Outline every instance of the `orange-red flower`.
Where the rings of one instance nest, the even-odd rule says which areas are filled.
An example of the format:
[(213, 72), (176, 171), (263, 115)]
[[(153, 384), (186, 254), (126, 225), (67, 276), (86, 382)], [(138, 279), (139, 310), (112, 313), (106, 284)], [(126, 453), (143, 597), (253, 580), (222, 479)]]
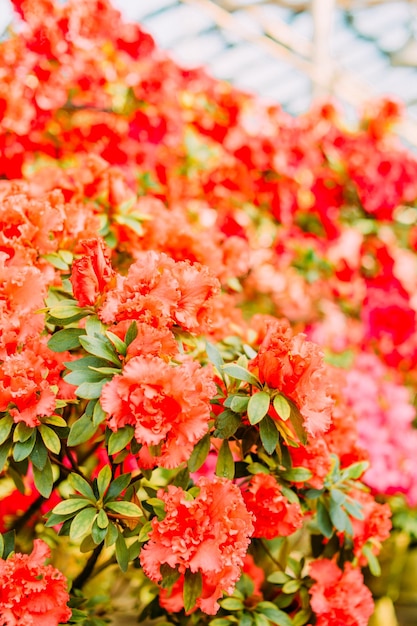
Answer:
[(130, 266), (126, 277), (118, 276), (116, 287), (108, 292), (99, 314), (102, 320), (107, 323), (129, 319), (136, 320), (158, 327), (178, 325), (191, 332), (201, 331), (209, 315), (211, 301), (219, 291), (219, 282), (208, 268), (197, 263), (192, 264), (187, 261), (176, 262), (166, 254), (151, 251), (138, 253), (136, 261)]
[(307, 482), (314, 488), (319, 489), (323, 488), (324, 480), (331, 468), (331, 461), (329, 449), (324, 438), (316, 437), (318, 438), (310, 438), (306, 446), (292, 447), (288, 447), (288, 451), (291, 457), (293, 467), (302, 467), (311, 471), (312, 476)]
[(389, 536), (392, 525), (391, 520), (391, 510), (389, 504), (385, 503), (383, 504), (376, 502), (373, 496), (368, 492), (357, 489), (352, 489), (348, 494), (356, 501), (360, 504), (363, 519), (359, 519), (352, 517), (354, 553), (360, 560), (361, 565), (366, 565), (367, 561), (362, 554), (362, 547), (370, 540), (372, 544), (372, 550), (375, 555), (379, 554), (381, 547), (381, 543), (385, 541)]
[(41, 540), (35, 538), (33, 552), (29, 555), (17, 553), (5, 560), (0, 560), (0, 616), (2, 626), (58, 626), (59, 623), (68, 621), (72, 613), (67, 604), (69, 597), (65, 578), (61, 572), (51, 565), (44, 565), (45, 561), (50, 555), (50, 548)]
[(138, 356), (130, 359), (125, 366), (121, 375), (117, 375), (103, 387), (101, 401), (102, 406), (109, 416), (107, 425), (114, 431), (127, 425), (134, 426), (136, 440), (142, 445), (138, 459), (141, 467), (152, 467), (157, 464), (163, 467), (172, 468), (189, 459), (194, 446), (207, 431), (210, 414), (210, 399), (216, 394), (216, 388), (212, 380), (210, 370), (202, 367), (190, 358), (184, 358), (179, 365), (170, 364), (158, 356)]
[[(201, 477), (197, 484), (200, 490), (195, 499), (178, 487), (169, 486), (167, 492), (160, 490), (157, 495), (165, 504), (165, 516), (163, 520), (153, 519), (150, 540), (143, 548), (140, 559), (145, 574), (153, 581), (160, 582), (162, 578), (160, 567), (165, 563), (183, 575), (188, 570), (194, 573), (201, 572), (203, 585), (201, 595), (197, 600), (196, 606), (208, 614), (215, 614), (219, 608), (218, 601), (223, 592), (232, 593), (235, 584), (239, 578), (253, 529), (252, 516), (246, 509), (239, 488), (227, 480), (218, 478), (212, 479)], [(179, 594), (184, 582), (180, 579), (174, 592), (175, 600), (170, 600), (169, 594), (163, 595), (160, 602), (165, 606), (170, 606), (170, 610), (179, 610), (184, 606)]]
[(365, 586), (361, 571), (346, 562), (343, 572), (335, 562), (328, 559), (319, 559), (310, 565), (310, 576), (317, 582), (310, 588), (311, 606), (317, 618), (316, 626), (367, 626), (369, 619), (373, 612), (374, 606), (370, 590)]
[(259, 473), (252, 477), (247, 487), (242, 490), (242, 494), (247, 507), (254, 515), (254, 537), (263, 537), (270, 539), (281, 536), (288, 536), (302, 526), (303, 518), (300, 506), (296, 503), (290, 503), (286, 497), (282, 494), (280, 486), (272, 475)]
[(62, 361), (65, 359), (65, 355), (54, 353), (46, 347), (46, 339), (31, 340), (21, 351), (6, 357), (0, 369), (0, 411), (8, 411), (16, 423), (23, 422), (30, 427), (34, 427), (40, 424), (40, 417), (52, 415), (55, 410), (57, 393), (61, 384), (65, 390), (68, 386), (60, 379), (60, 373), (64, 368)]
[(252, 363), (252, 367), (258, 367), (260, 380), (271, 388), (280, 390), (284, 394), (295, 402), (304, 418), (304, 425), (306, 429), (313, 437), (327, 430), (330, 424), (333, 401), (330, 395), (330, 380), (324, 363), (321, 348), (306, 339), (305, 335), (301, 333), (293, 336), (287, 320), (268, 322), (265, 336), (260, 346), (258, 354)]
[(71, 279), (74, 295), (81, 306), (95, 305), (98, 299), (109, 287), (109, 285), (115, 273), (111, 265), (110, 256), (110, 252), (101, 239), (96, 238), (82, 241), (81, 246), (85, 254), (73, 262), (72, 268)]

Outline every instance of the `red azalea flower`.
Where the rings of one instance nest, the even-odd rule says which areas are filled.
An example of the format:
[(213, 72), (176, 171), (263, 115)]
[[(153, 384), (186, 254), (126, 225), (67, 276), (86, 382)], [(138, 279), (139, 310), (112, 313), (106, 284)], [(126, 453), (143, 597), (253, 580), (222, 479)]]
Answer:
[[(176, 568), (183, 576), (187, 570), (201, 573), (203, 585), (201, 596), (197, 600), (196, 606), (206, 613), (215, 614), (219, 608), (218, 600), (223, 592), (232, 593), (235, 584), (239, 578), (253, 529), (252, 516), (246, 509), (239, 488), (229, 481), (220, 478), (210, 479), (203, 477), (196, 483), (200, 490), (199, 494), (193, 499), (179, 487), (169, 486), (167, 492), (160, 490), (157, 496), (164, 501), (166, 514), (163, 520), (153, 519), (149, 542), (143, 548), (140, 558), (141, 564), (146, 575), (155, 582), (161, 581), (162, 577), (160, 570), (161, 565), (167, 564), (172, 568)], [(177, 581), (172, 597), (165, 592), (161, 597), (161, 604), (169, 610), (177, 611), (183, 608), (182, 595), (183, 578)]]
[(29, 555), (17, 553), (5, 560), (0, 560), (0, 614), (2, 626), (11, 626), (58, 626), (59, 623), (68, 621), (72, 613), (67, 606), (69, 598), (66, 581), (62, 573), (51, 565), (45, 565), (45, 560), (50, 557), (50, 548), (41, 540), (35, 538), (33, 552)]
[(115, 274), (112, 268), (110, 258), (110, 252), (101, 239), (96, 238), (82, 241), (80, 245), (85, 253), (81, 258), (74, 260), (72, 266), (71, 281), (75, 298), (76, 298), (81, 306), (93, 306), (97, 303), (97, 299), (107, 291)]
[(254, 514), (254, 531), (253, 536), (270, 539), (277, 537), (290, 535), (302, 526), (303, 518), (300, 506), (296, 503), (290, 503), (286, 497), (282, 494), (280, 486), (272, 475), (259, 473), (252, 477), (247, 487), (242, 490), (243, 497), (248, 510)]
[(328, 559), (320, 559), (310, 564), (310, 576), (317, 582), (310, 588), (311, 606), (317, 618), (316, 626), (367, 626), (368, 621), (374, 610), (374, 605), (371, 592), (365, 585), (361, 571), (353, 567), (351, 563), (346, 563), (342, 572), (335, 562)]
[(329, 449), (324, 438), (310, 438), (307, 446), (292, 447), (288, 447), (288, 451), (291, 457), (293, 467), (302, 467), (311, 471), (312, 477), (307, 482), (314, 488), (319, 489), (323, 488), (324, 480), (331, 468), (331, 461)]
[(143, 467), (152, 467), (157, 464), (169, 468), (177, 467), (182, 461), (187, 461), (195, 445), (207, 432), (210, 415), (210, 399), (217, 393), (208, 368), (202, 368), (197, 362), (185, 357), (180, 365), (171, 365), (161, 358), (154, 356), (138, 356), (130, 359), (124, 368), (122, 374), (114, 376), (103, 388), (101, 400), (102, 407), (109, 414), (108, 425), (114, 432), (128, 424), (135, 428), (135, 438), (142, 446), (139, 455), (139, 464)]
[(295, 402), (304, 418), (304, 425), (306, 429), (313, 437), (327, 430), (330, 424), (333, 401), (330, 395), (330, 379), (326, 370), (321, 349), (315, 344), (307, 340), (304, 334), (293, 335), (288, 322), (284, 320), (279, 322), (275, 320), (268, 324), (265, 336), (260, 346), (257, 357), (252, 361), (252, 367), (258, 367), (260, 380), (273, 389), (277, 389)]

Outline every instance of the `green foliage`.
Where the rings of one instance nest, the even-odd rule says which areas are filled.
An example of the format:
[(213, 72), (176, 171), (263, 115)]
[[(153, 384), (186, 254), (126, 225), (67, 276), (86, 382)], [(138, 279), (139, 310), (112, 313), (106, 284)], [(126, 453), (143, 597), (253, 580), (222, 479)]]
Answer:
[(184, 580), (183, 594), (184, 608), (186, 612), (190, 611), (194, 608), (196, 601), (201, 595), (202, 591), (202, 576), (200, 570), (194, 573), (187, 569), (185, 573)]

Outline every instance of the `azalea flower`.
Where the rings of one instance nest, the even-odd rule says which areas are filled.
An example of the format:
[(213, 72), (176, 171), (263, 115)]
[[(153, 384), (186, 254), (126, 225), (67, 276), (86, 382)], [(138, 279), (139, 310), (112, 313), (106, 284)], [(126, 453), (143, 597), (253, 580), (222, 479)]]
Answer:
[[(46, 346), (46, 338), (41, 338), (29, 341), (23, 349), (5, 358), (0, 369), (0, 411), (8, 411), (16, 423), (23, 422), (31, 428), (40, 425), (40, 417), (52, 415), (55, 411), (57, 395), (71, 397), (70, 386), (60, 379), (60, 374), (64, 369), (63, 361), (67, 353), (56, 354)], [(60, 394), (60, 386), (65, 394)]]
[(374, 605), (371, 592), (365, 585), (361, 571), (353, 567), (351, 563), (346, 563), (342, 571), (333, 560), (325, 559), (319, 559), (310, 564), (310, 576), (316, 581), (310, 589), (311, 601), (311, 606), (317, 618), (316, 626), (367, 626), (368, 621), (374, 610)]
[(112, 268), (110, 258), (110, 252), (101, 239), (96, 238), (82, 241), (80, 243), (84, 253), (79, 259), (74, 260), (72, 267), (71, 280), (74, 295), (81, 306), (93, 306), (97, 303), (97, 299), (104, 294), (115, 275), (115, 271)]
[(71, 616), (72, 612), (67, 606), (69, 596), (67, 589), (66, 579), (61, 572), (51, 565), (45, 565), (45, 560), (50, 557), (50, 550), (46, 543), (39, 539), (35, 539), (33, 551), (30, 555), (18, 553), (14, 554), (4, 561), (0, 559), (0, 615), (2, 626), (57, 626), (62, 622), (67, 622)]
[(107, 292), (104, 302), (99, 312), (100, 318), (107, 323), (129, 319), (138, 321), (158, 327), (178, 325), (191, 332), (201, 332), (209, 315), (211, 299), (219, 293), (219, 282), (207, 267), (183, 261), (176, 262), (165, 254), (151, 251), (139, 253), (136, 261), (130, 266), (126, 277), (118, 275), (116, 286)]
[(152, 467), (158, 464), (163, 467), (172, 468), (176, 467), (188, 459), (195, 445), (207, 432), (210, 415), (210, 399), (216, 394), (216, 388), (208, 368), (203, 368), (190, 358), (183, 358), (179, 365), (170, 364), (160, 357), (154, 356), (138, 356), (130, 359), (125, 366), (121, 375), (116, 375), (102, 390), (101, 405), (108, 414), (107, 424), (114, 432), (126, 425), (134, 426), (136, 442), (143, 444), (137, 459), (142, 467)]
[(331, 379), (326, 370), (322, 352), (318, 346), (307, 340), (304, 334), (293, 335), (288, 322), (275, 320), (267, 324), (265, 336), (260, 345), (258, 354), (249, 366), (254, 369), (258, 369), (260, 380), (272, 389), (276, 389), (295, 402), (304, 418), (304, 425), (306, 429), (313, 437), (326, 431), (330, 427), (333, 401), (330, 395)]
[(290, 503), (282, 493), (280, 486), (272, 475), (260, 473), (253, 476), (247, 486), (242, 489), (242, 495), (248, 509), (254, 516), (254, 537), (263, 537), (270, 539), (277, 537), (290, 535), (302, 526), (303, 520), (303, 516), (299, 504), (295, 503)]
[[(202, 592), (195, 605), (207, 614), (215, 614), (219, 608), (218, 600), (223, 592), (231, 594), (240, 576), (249, 542), (253, 531), (252, 516), (246, 508), (239, 488), (226, 479), (209, 479), (202, 477), (196, 482), (200, 492), (194, 499), (179, 487), (169, 486), (167, 491), (159, 490), (157, 495), (165, 504), (165, 516), (163, 520), (153, 519), (149, 542), (144, 547), (140, 556), (140, 561), (146, 575), (156, 583), (162, 580), (161, 565), (166, 564), (175, 569), (183, 576), (187, 571), (202, 574)], [(174, 589), (174, 600), (166, 592), (161, 598), (161, 604), (170, 610), (179, 610), (184, 606), (179, 592), (184, 585), (181, 578)]]

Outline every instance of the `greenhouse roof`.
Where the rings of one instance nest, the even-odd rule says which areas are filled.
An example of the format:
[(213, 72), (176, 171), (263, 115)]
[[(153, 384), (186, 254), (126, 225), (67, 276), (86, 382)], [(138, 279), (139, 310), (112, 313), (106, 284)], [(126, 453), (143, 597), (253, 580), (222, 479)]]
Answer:
[[(251, 91), (278, 102), (289, 112), (296, 115), (307, 110), (315, 96), (333, 95), (346, 105), (348, 114), (376, 96), (390, 96), (404, 101), (407, 107), (407, 119), (401, 130), (403, 137), (412, 145), (417, 146), (417, 40), (414, 36), (417, 29), (417, 12), (411, 3), (404, 1), (335, 2), (331, 0), (313, 0), (312, 4), (301, 0), (267, 1), (227, 0), (113, 0), (127, 20), (140, 22), (153, 35), (160, 46), (170, 51), (180, 63), (193, 66), (205, 65), (214, 76), (231, 81), (241, 89)], [(12, 14), (9, 0), (0, 0), (0, 29), (6, 28)]]

